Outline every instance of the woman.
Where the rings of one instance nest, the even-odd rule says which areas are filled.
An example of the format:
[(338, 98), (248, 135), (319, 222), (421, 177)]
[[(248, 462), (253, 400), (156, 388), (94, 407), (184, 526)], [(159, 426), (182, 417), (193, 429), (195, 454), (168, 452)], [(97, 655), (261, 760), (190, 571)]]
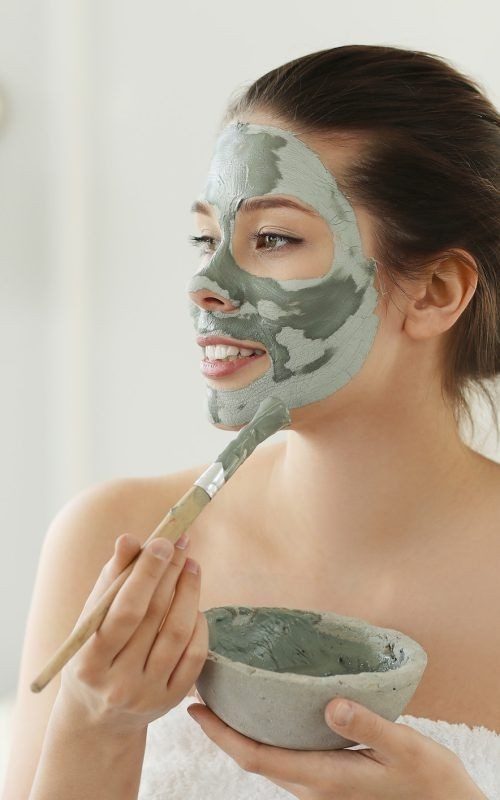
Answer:
[[(29, 694), (29, 681), (74, 626), (83, 605), (88, 609), (135, 553), (167, 510), (208, 465), (163, 477), (115, 481), (84, 491), (57, 515), (45, 540), (25, 639), (5, 800), (43, 800), (55, 797), (137, 798), (148, 723), (169, 713), (192, 688), (207, 653), (207, 629), (200, 609), (231, 603), (329, 609), (403, 631), (424, 645), (429, 664), (405, 714), (500, 731), (500, 687), (495, 668), (499, 658), (500, 466), (465, 446), (458, 433), (459, 418), (467, 414), (467, 389), (500, 373), (499, 160), (499, 115), (478, 87), (434, 55), (365, 45), (334, 48), (300, 58), (261, 77), (231, 104), (223, 123), (205, 190), (195, 205), (201, 263), (189, 286), (192, 314), (203, 355), (210, 421), (221, 428), (237, 429), (249, 419), (262, 394), (272, 392), (286, 399), (293, 418), (285, 440), (258, 449), (189, 529), (190, 545), (161, 561), (145, 549), (100, 629), (39, 697)], [(328, 725), (369, 747), (360, 752), (304, 753), (258, 746), (225, 726), (203, 705), (192, 709), (205, 734), (247, 771), (264, 775), (266, 786), (298, 798), (486, 798), (453, 751), (406, 725), (391, 723), (354, 703), (352, 720), (339, 727), (329, 715), (342, 704), (336, 699), (324, 709)], [(183, 570), (187, 551), (202, 568), (202, 575)], [(173, 797), (174, 785), (164, 785), (164, 797)]]

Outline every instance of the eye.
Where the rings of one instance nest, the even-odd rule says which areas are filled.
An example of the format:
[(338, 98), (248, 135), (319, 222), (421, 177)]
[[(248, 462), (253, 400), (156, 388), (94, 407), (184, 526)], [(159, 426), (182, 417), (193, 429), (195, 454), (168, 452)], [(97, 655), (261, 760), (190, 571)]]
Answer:
[(201, 252), (204, 254), (207, 254), (215, 252), (217, 240), (213, 237), (203, 235), (201, 236), (189, 236), (188, 241), (195, 246), (202, 248)]
[(264, 240), (271, 242), (270, 246), (266, 246), (262, 248), (257, 247), (257, 249), (271, 250), (275, 251), (285, 249), (291, 246), (295, 246), (301, 243), (304, 240), (294, 237), (286, 236), (272, 231), (270, 232), (259, 232), (253, 235), (249, 238), (258, 242), (262, 242)]
[[(298, 245), (303, 242), (303, 239), (288, 236), (275, 232), (259, 232), (252, 234), (249, 238), (257, 243), (256, 249), (268, 251), (281, 251), (290, 247)], [(205, 235), (199, 236), (189, 236), (188, 241), (196, 247), (200, 247), (202, 254), (210, 254), (214, 253), (218, 245), (218, 240), (214, 237)], [(258, 247), (261, 242), (267, 242), (263, 247)]]

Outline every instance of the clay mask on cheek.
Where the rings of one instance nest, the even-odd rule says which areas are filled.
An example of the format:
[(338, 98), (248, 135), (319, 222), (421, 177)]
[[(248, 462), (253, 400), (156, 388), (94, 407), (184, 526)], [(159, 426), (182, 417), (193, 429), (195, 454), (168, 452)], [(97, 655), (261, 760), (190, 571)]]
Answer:
[[(198, 335), (222, 336), (263, 343), (271, 360), (270, 368), (260, 377), (238, 389), (217, 389), (207, 386), (209, 420), (232, 427), (247, 424), (264, 398), (271, 395), (278, 397), (290, 408), (303, 406), (325, 398), (346, 384), (361, 368), (373, 343), (379, 320), (374, 311), (378, 298), (374, 283), (376, 268), (374, 259), (365, 257), (354, 211), (317, 154), (290, 132), (280, 128), (244, 123), (234, 123), (224, 128), (217, 141), (205, 189), (199, 199), (211, 204), (217, 214), (222, 236), (221, 243), (207, 264), (193, 276), (187, 287), (191, 292), (207, 289), (230, 300), (236, 310), (229, 312), (203, 309), (191, 302), (191, 312)], [(238, 265), (233, 255), (232, 240), (236, 212), (243, 199), (267, 194), (281, 194), (294, 197), (314, 208), (327, 222), (334, 238), (334, 258), (326, 274), (314, 278), (281, 280), (253, 275)]]

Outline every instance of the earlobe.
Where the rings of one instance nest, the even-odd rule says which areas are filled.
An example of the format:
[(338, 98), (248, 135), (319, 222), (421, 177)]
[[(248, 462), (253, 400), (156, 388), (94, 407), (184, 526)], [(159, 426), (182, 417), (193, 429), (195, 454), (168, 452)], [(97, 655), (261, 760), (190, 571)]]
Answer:
[(426, 339), (440, 334), (450, 329), (468, 305), (476, 289), (478, 278), (477, 268), (475, 262), (470, 255), (464, 251), (454, 250), (450, 255), (436, 263), (436, 267), (430, 274), (425, 287), (425, 291), (408, 303), (407, 315), (403, 328), (412, 339)]

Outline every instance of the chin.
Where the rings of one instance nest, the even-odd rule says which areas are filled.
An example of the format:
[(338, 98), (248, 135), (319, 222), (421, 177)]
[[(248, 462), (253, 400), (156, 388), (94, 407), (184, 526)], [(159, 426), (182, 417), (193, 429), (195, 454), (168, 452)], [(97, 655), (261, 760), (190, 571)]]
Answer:
[(247, 423), (239, 425), (233, 426), (228, 426), (221, 423), (212, 423), (213, 426), (219, 429), (229, 431), (238, 431), (242, 429)]

